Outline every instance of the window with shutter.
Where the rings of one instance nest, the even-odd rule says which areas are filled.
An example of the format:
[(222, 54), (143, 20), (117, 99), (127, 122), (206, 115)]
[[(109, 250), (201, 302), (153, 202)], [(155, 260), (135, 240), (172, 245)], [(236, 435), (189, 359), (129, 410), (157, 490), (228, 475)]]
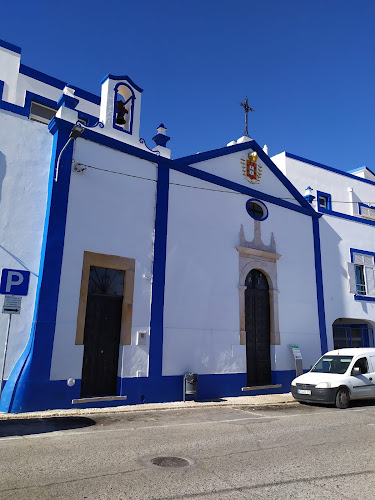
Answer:
[(317, 198), (318, 210), (324, 210), (322, 211), (332, 210), (332, 203), (331, 196), (329, 193), (325, 193), (320, 191), (317, 191)]
[(365, 274), (366, 290), (366, 294), (369, 296), (375, 297), (375, 267), (365, 266)]
[(358, 296), (375, 298), (375, 265), (374, 260), (375, 254), (371, 252), (363, 252), (356, 250), (351, 250), (352, 262), (348, 262), (349, 292)]
[(348, 265), (349, 288), (349, 292), (353, 294), (356, 294), (356, 275), (355, 266), (354, 264), (349, 262)]

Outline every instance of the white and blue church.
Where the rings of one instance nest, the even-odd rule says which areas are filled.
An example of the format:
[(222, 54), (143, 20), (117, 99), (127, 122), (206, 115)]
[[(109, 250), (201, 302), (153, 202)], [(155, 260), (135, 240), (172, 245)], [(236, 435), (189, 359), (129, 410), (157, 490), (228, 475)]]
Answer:
[(203, 400), (247, 394), (288, 392), (296, 371), (291, 345), (299, 345), (305, 371), (327, 350), (339, 347), (374, 346), (375, 304), (375, 173), (363, 166), (348, 173), (284, 151), (273, 157), (247, 135), (218, 149), (172, 160), (166, 126), (160, 124), (153, 139), (140, 138), (142, 89), (127, 76), (108, 75), (102, 79), (100, 97), (21, 64), (21, 48), (0, 40), (0, 268), (26, 272), (30, 277), (28, 294), (22, 298), (21, 314), (13, 314), (5, 361), (2, 354), (6, 340), (8, 315), (0, 314), (0, 361), (5, 367), (0, 412), (23, 412), (46, 409), (134, 404), (182, 400), (184, 373), (198, 374), (197, 398)]

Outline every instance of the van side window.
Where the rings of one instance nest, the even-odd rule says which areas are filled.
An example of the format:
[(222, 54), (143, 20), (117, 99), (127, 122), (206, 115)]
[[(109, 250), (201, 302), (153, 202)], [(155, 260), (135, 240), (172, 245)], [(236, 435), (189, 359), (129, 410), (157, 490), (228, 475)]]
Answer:
[(357, 367), (360, 368), (361, 374), (365, 374), (368, 373), (368, 366), (367, 359), (368, 358), (364, 357), (357, 360), (354, 365), (353, 368)]

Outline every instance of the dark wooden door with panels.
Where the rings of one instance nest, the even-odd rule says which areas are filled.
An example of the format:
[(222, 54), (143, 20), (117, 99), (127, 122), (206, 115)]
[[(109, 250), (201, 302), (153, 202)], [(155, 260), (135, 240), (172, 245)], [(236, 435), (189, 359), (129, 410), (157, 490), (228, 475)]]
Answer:
[(246, 287), (245, 294), (245, 319), (246, 341), (247, 377), (247, 386), (261, 386), (271, 384), (270, 333), (270, 310), (269, 287), (267, 277), (259, 270), (254, 269), (247, 275), (245, 283)]
[(116, 395), (118, 367), (123, 300), (125, 271), (95, 266), (90, 266), (84, 333), (84, 351), (82, 371), (81, 397), (109, 396)]

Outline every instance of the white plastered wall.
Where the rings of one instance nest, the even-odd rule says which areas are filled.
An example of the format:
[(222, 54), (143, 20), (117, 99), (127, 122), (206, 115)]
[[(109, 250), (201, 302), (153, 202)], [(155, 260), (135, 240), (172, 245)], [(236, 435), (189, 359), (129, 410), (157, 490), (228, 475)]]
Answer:
[[(26, 75), (20, 74), (18, 78), (17, 99), (16, 105), (24, 106), (26, 94), (27, 91), (37, 94), (57, 102), (62, 94), (62, 90), (34, 79)], [(78, 98), (79, 102), (77, 105), (76, 110), (87, 113), (95, 117), (99, 117), (99, 105), (93, 103), (82, 98)]]
[(18, 75), (21, 55), (18, 53), (0, 46), (0, 80), (4, 82), (3, 92), (1, 98), (6, 101), (14, 103), (16, 100), (16, 92)]
[[(27, 91), (57, 102), (62, 94), (62, 89), (57, 88), (43, 82), (30, 77), (19, 72), (21, 55), (8, 49), (0, 47), (0, 80), (4, 82), (4, 86), (2, 99), (6, 101), (24, 108)], [(76, 109), (96, 117), (99, 117), (99, 105), (93, 103), (84, 99), (80, 98)]]
[[(163, 375), (178, 375), (188, 371), (204, 374), (246, 372), (246, 347), (240, 344), (239, 301), (239, 256), (236, 248), (239, 244), (239, 230), (243, 223), (246, 240), (251, 241), (254, 235), (254, 221), (246, 212), (246, 201), (251, 197), (235, 194), (230, 194), (192, 189), (171, 185), (169, 199), (166, 278), (164, 320)], [(272, 231), (275, 236), (277, 253), (282, 255), (277, 265), (279, 296), (279, 322), (281, 345), (271, 347), (272, 370), (292, 370), (294, 365), (290, 344), (300, 344), (306, 367), (314, 362), (320, 353), (320, 343), (317, 306), (312, 227), (311, 218), (266, 202), (270, 215), (261, 224), (263, 242), (269, 245)], [(171, 172), (171, 183), (186, 184), (211, 189), (224, 189), (177, 172)], [(283, 192), (284, 187), (275, 186), (279, 181), (274, 177), (264, 177), (262, 187), (265, 192)], [(227, 172), (232, 161), (228, 158)]]
[[(128, 177), (87, 168), (82, 174), (72, 172), (69, 197), (64, 249), (51, 371), (51, 380), (61, 380), (72, 378), (81, 378), (83, 354), (83, 345), (75, 345), (77, 316), (81, 283), (83, 256), (84, 251), (134, 258), (136, 260), (132, 325), (132, 345), (120, 346), (119, 376), (126, 377), (146, 376), (148, 372), (149, 331), (150, 323), (151, 278), (153, 257), (153, 238), (156, 192), (156, 182)], [(151, 163), (90, 142), (83, 139), (77, 139), (75, 149), (74, 160), (84, 164), (147, 178), (156, 179), (156, 165)], [(136, 346), (136, 333), (139, 330), (148, 332), (146, 346)]]
[[(5, 372), (6, 379), (21, 354), (30, 335), (34, 310), (34, 306), (46, 209), (48, 181), (52, 144), (52, 137), (45, 125), (35, 122), (6, 111), (0, 110), (0, 130), (7, 132), (0, 135), (0, 269), (7, 268), (31, 271), (28, 295), (22, 299), (21, 315), (13, 315), (10, 333)], [(0, 345), (4, 346), (8, 315), (0, 314)], [(0, 361), (3, 355), (3, 346), (0, 351)], [(2, 306), (4, 296), (0, 296)]]
[[(312, 188), (315, 199), (312, 204), (313, 208), (317, 210), (317, 191), (325, 192), (331, 195), (332, 199), (332, 210), (350, 215), (358, 215), (358, 202), (366, 203), (371, 201), (375, 202), (375, 186), (357, 178), (339, 174), (323, 168), (288, 157), (287, 157), (284, 152), (272, 157), (272, 160), (301, 193), (303, 196), (308, 185)], [(351, 193), (347, 190), (350, 188), (353, 190)], [(352, 201), (356, 203), (349, 203)]]
[[(375, 324), (375, 303), (371, 301), (355, 301), (353, 294), (349, 293), (349, 287), (347, 269), (347, 264), (350, 260), (350, 247), (375, 253), (375, 230), (373, 226), (323, 213), (320, 219), (320, 231), (326, 322), (328, 349), (333, 349), (332, 323), (339, 318), (347, 318)], [(358, 202), (368, 202), (375, 201), (375, 186), (361, 180), (334, 172), (297, 160), (287, 157), (284, 152), (272, 158), (280, 169), (303, 194), (306, 187), (311, 186), (315, 195), (317, 190), (331, 194), (332, 198), (332, 210), (348, 215), (358, 215)], [(316, 210), (316, 199), (312, 204)], [(351, 195), (348, 188), (353, 190)], [(352, 201), (356, 203), (347, 203)]]
[(360, 320), (375, 323), (375, 301), (355, 301), (353, 294), (349, 293), (349, 287), (347, 269), (347, 263), (351, 261), (350, 248), (375, 252), (375, 227), (331, 216), (326, 215), (320, 221), (322, 257), (322, 267), (324, 279), (324, 289), (328, 348), (333, 349), (332, 323), (339, 318), (347, 318)]
[(290, 203), (299, 205), (299, 203), (289, 191), (279, 180), (271, 170), (258, 158), (257, 162), (262, 168), (260, 182), (256, 184), (250, 183), (244, 176), (242, 168), (243, 162), (247, 160), (248, 154), (252, 152), (252, 148), (244, 151), (238, 152), (193, 164), (192, 167), (221, 177), (253, 189), (259, 191), (264, 192), (275, 197), (284, 199)]

